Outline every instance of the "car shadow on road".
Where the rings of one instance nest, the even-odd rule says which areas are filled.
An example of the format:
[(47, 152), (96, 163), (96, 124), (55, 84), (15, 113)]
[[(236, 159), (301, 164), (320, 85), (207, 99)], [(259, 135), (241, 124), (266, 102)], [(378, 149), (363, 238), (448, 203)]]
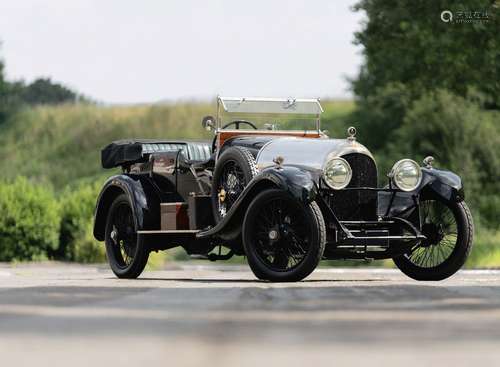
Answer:
[[(209, 278), (177, 278), (173, 277), (163, 278), (142, 277), (134, 280), (135, 281), (174, 281), (178, 282), (201, 283), (248, 283), (271, 284), (280, 284), (280, 283), (276, 282), (272, 282), (264, 280), (254, 279), (231, 279)], [(355, 278), (357, 279), (306, 279), (299, 282), (280, 282), (283, 284), (290, 284), (313, 283), (328, 283), (351, 282), (390, 282), (390, 280), (381, 278), (361, 279)], [(110, 279), (115, 279), (113, 278), (107, 278)]]

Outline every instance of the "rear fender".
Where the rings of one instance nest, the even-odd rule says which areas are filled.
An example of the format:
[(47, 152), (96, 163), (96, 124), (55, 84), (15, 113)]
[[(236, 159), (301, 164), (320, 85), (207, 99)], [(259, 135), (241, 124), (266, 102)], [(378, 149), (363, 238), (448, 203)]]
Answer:
[(100, 241), (105, 240), (105, 229), (109, 208), (116, 197), (122, 194), (126, 194), (131, 204), (132, 209), (135, 222), (136, 231), (146, 229), (160, 229), (160, 195), (148, 176), (142, 175), (129, 175), (121, 174), (109, 178), (105, 183), (98, 197), (94, 214), (94, 226), (93, 233), (95, 238)]

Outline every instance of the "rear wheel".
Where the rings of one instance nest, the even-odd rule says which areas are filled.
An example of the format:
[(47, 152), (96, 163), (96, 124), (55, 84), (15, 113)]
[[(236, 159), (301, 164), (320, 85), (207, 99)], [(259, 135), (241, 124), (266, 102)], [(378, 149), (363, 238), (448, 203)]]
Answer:
[(417, 280), (442, 280), (451, 276), (463, 266), (470, 252), (473, 241), (473, 223), (471, 213), (465, 202), (446, 201), (439, 199), (427, 199), (420, 202), (420, 220), (422, 224), (422, 233), (428, 238), (414, 247), (407, 253), (393, 259), (397, 267), (406, 275)]
[(127, 195), (123, 194), (117, 197), (113, 202), (109, 210), (107, 218), (105, 234), (105, 240), (107, 257), (111, 268), (115, 275), (120, 278), (137, 278), (143, 271), (147, 263), (149, 255), (149, 251), (143, 242), (137, 235), (132, 209)]
[(272, 189), (261, 192), (251, 203), (244, 218), (243, 231), (243, 242), (249, 265), (256, 276), (260, 279), (280, 282), (291, 281), (299, 281), (306, 277), (315, 269), (323, 255), (325, 245), (326, 231), (323, 217), (318, 205), (314, 202), (305, 205), (290, 197), (286, 192)]

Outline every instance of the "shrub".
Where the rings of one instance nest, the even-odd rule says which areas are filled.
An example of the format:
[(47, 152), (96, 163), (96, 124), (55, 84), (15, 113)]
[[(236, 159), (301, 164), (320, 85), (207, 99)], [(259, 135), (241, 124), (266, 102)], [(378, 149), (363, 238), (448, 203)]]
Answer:
[(18, 178), (11, 182), (0, 184), (0, 261), (25, 260), (36, 260), (45, 259), (48, 252), (57, 248), (58, 242), (58, 231), (60, 223), (60, 216), (57, 203), (51, 191), (45, 188), (30, 183), (24, 178)]
[(81, 185), (75, 188), (67, 188), (60, 198), (61, 216), (61, 223), (59, 235), (59, 247), (53, 254), (54, 258), (67, 261), (86, 262), (100, 262), (105, 260), (105, 250), (103, 244), (95, 240), (93, 236), (93, 215), (96, 201), (99, 191), (99, 186), (95, 184)]

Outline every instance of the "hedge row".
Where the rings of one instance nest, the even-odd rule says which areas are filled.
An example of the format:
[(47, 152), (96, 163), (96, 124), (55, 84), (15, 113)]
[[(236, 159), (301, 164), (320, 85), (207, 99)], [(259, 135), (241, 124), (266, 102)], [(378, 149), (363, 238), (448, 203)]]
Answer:
[(0, 183), (0, 261), (17, 261), (50, 259), (81, 262), (99, 262), (105, 259), (104, 246), (93, 238), (92, 233), (93, 212), (99, 187), (95, 185), (82, 185), (76, 188), (66, 190), (61, 194), (57, 196), (49, 188), (30, 182), (25, 178), (20, 177), (13, 181)]

